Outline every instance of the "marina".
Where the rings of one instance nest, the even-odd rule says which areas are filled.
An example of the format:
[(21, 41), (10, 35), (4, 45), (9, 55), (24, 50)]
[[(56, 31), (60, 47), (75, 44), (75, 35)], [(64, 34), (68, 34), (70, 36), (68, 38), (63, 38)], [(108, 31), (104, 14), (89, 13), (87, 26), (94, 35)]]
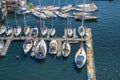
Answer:
[[(24, 41), (23, 46), (23, 51), (25, 56), (29, 54), (27, 53), (31, 53), (31, 57), (35, 58), (37, 60), (45, 60), (47, 57), (47, 53), (49, 53), (51, 55), (56, 55), (56, 57), (60, 58), (62, 57), (66, 59), (71, 55), (71, 44), (79, 44), (80, 42), (80, 47), (76, 53), (74, 59), (75, 65), (77, 69), (81, 69), (87, 62), (87, 70), (90, 70), (88, 71), (87, 72), (87, 78), (88, 80), (91, 79), (96, 80), (95, 72), (95, 68), (93, 70), (90, 65), (91, 63), (93, 68), (94, 67), (94, 61), (89, 61), (89, 63), (89, 65), (88, 63), (88, 60), (93, 60), (95, 59), (90, 59), (94, 57), (90, 57), (86, 56), (89, 54), (93, 54), (94, 53), (89, 53), (88, 48), (85, 48), (84, 43), (87, 45), (88, 43), (88, 41), (92, 41), (91, 38), (87, 38), (90, 37), (92, 37), (90, 28), (85, 28), (84, 23), (85, 22), (87, 16), (87, 20), (94, 20), (92, 16), (92, 14), (88, 15), (84, 15), (84, 14), (86, 10), (84, 5), (88, 5), (83, 1), (83, 5), (79, 5), (81, 12), (82, 13), (75, 13), (75, 15), (71, 15), (70, 11), (76, 11), (78, 8), (77, 9), (70, 4), (67, 5), (59, 8), (52, 5), (48, 6), (47, 5), (43, 7), (39, 4), (37, 7), (29, 8), (29, 9), (24, 5), (26, 5), (26, 1), (22, 0), (24, 1), (22, 3), (15, 1), (17, 2), (6, 2), (7, 8), (9, 11), (10, 13), (12, 8), (12, 12), (14, 12), (16, 26), (17, 28), (9, 26), (11, 25), (9, 24), (8, 23), (8, 15), (6, 15), (5, 27), (3, 24), (0, 31), (1, 35), (0, 37), (1, 43), (1, 51), (0, 56), (3, 57), (4, 57), (8, 54), (6, 54), (11, 44), (11, 42), (16, 41)], [(57, 31), (56, 30), (53, 25), (54, 25), (54, 18), (57, 18), (57, 16), (61, 18), (66, 18), (66, 28), (64, 28), (64, 35), (60, 37), (55, 37)], [(32, 28), (28, 24), (26, 20), (26, 15), (32, 14), (31, 13), (36, 17), (40, 19), (39, 23), (40, 21), (41, 28), (36, 27)], [(80, 19), (81, 19), (82, 23), (82, 25), (77, 28), (71, 28), (71, 18)], [(23, 15), (24, 23), (24, 28), (23, 31), (21, 25), (18, 25), (18, 15)], [(46, 25), (46, 19), (48, 18), (52, 18), (51, 28), (48, 28)], [(92, 12), (93, 12), (98, 8), (95, 5), (96, 9), (93, 9)], [(18, 59), (20, 58), (17, 54), (16, 58)], [(47, 42), (49, 42), (49, 46), (48, 48)], [(90, 42), (91, 44), (90, 44), (92, 48), (92, 43), (93, 42)], [(18, 2), (20, 6), (18, 8)], [(78, 36), (77, 34), (76, 30), (77, 32), (78, 30)], [(24, 32), (24, 35), (21, 33)], [(87, 9), (89, 6), (86, 7)], [(37, 34), (41, 33), (40, 34), (40, 35)], [(88, 72), (91, 71), (93, 72)], [(94, 71), (94, 76), (93, 74)], [(92, 4), (88, 4), (90, 5)], [(5, 44), (4, 42), (5, 40)], [(89, 74), (89, 78), (88, 76)]]

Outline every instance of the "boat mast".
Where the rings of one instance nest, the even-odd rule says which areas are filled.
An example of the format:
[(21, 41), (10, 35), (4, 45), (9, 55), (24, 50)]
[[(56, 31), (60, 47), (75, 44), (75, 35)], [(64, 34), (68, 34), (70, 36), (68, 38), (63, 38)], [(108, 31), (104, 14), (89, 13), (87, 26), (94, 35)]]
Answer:
[(17, 28), (17, 18), (16, 11), (16, 7), (15, 10), (15, 16), (16, 26)]
[[(84, 21), (85, 15), (84, 17), (85, 7), (85, 0), (83, 0), (83, 5), (82, 18), (82, 28), (84, 28)], [(83, 36), (81, 36), (81, 40), (82, 38), (81, 43), (81, 47), (83, 47)]]
[(7, 15), (9, 14), (6, 14), (6, 24), (8, 27)]
[[(40, 23), (40, 27), (42, 27), (41, 16), (40, 18), (40, 22), (38, 23)], [(40, 0), (39, 1), (39, 6), (40, 8), (41, 4)]]
[(26, 21), (25, 14), (23, 14), (24, 18), (24, 26), (27, 27), (26, 25)]

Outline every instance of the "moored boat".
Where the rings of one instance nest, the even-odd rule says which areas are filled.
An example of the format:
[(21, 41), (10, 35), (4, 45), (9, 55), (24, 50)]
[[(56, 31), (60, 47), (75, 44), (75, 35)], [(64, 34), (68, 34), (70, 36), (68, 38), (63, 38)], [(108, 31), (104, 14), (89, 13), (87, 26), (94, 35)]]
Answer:
[(45, 59), (46, 57), (47, 50), (47, 46), (44, 40), (42, 38), (41, 42), (40, 40), (36, 48), (35, 58), (38, 59)]
[(62, 45), (62, 54), (64, 58), (65, 56), (65, 58), (69, 56), (71, 49), (70, 43), (67, 41), (65, 41)]
[(50, 31), (50, 35), (53, 36), (55, 35), (56, 31), (56, 29), (55, 28), (51, 28)]
[(29, 26), (28, 26), (24, 28), (24, 32), (25, 36), (28, 36), (29, 35), (31, 30)]
[(31, 40), (26, 40), (23, 44), (23, 50), (25, 55), (30, 51), (33, 45), (33, 41)]
[(85, 34), (85, 28), (83, 26), (79, 26), (81, 27), (78, 27), (78, 32), (81, 37), (83, 37)]
[(6, 34), (7, 36), (11, 35), (13, 31), (13, 27), (7, 26)]
[(77, 68), (80, 69), (85, 65), (86, 59), (86, 55), (85, 51), (83, 47), (81, 47), (77, 52), (75, 56), (75, 63)]
[(54, 39), (50, 41), (49, 50), (49, 54), (56, 54), (57, 52), (57, 41)]
[(38, 35), (38, 28), (36, 27), (34, 28), (33, 28), (32, 32), (32, 36), (35, 37), (39, 36)]
[(4, 34), (6, 30), (6, 26), (4, 25), (3, 24), (0, 28), (0, 35)]
[(29, 14), (31, 12), (25, 8), (21, 8), (21, 9), (17, 11), (17, 14), (21, 14), (19, 15), (25, 14)]
[(19, 25), (16, 29), (15, 34), (15, 36), (19, 36), (20, 35), (22, 31), (22, 27), (20, 26)]

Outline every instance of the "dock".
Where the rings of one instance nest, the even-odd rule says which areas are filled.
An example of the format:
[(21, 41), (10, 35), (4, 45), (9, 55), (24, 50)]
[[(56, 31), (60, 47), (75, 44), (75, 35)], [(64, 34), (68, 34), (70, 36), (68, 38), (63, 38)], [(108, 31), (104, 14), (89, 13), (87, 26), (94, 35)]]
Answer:
[(86, 29), (86, 35), (87, 33), (86, 38), (87, 38), (86, 41), (86, 46), (87, 60), (87, 80), (96, 80), (95, 70), (94, 59), (94, 55), (92, 43), (92, 38), (91, 29), (89, 28)]

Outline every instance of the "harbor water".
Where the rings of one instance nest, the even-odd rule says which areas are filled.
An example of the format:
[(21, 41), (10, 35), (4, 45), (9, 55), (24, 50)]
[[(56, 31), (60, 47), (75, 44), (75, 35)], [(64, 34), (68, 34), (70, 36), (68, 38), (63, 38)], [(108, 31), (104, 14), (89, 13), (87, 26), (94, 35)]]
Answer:
[[(57, 58), (56, 56), (47, 54), (47, 58), (43, 61), (39, 61), (35, 59), (30, 57), (30, 53), (27, 54), (29, 55), (24, 56), (23, 47), (22, 49), (23, 43), (25, 41), (13, 41), (10, 46), (8, 50), (5, 58), (0, 58), (0, 80), (27, 80), (85, 80), (87, 79), (86, 72), (87, 74), (86, 64), (81, 70), (77, 70), (74, 63), (74, 57), (76, 53), (80, 46), (80, 44), (71, 44), (71, 51), (70, 55), (67, 59), (61, 58)], [(98, 11), (95, 12), (95, 15), (99, 16), (99, 19), (96, 21), (85, 22), (85, 26), (91, 28), (92, 30), (93, 45), (95, 61), (96, 76), (97, 80), (119, 80), (120, 78), (120, 28), (120, 4), (120, 0), (114, 0), (112, 1), (94, 1), (94, 2), (98, 7)], [(54, 19), (54, 28), (55, 26), (57, 32), (55, 37), (59, 37), (63, 36), (64, 32), (64, 28), (66, 28), (66, 19), (63, 19), (58, 18)], [(32, 27), (40, 27), (39, 19), (34, 17), (32, 14), (28, 14), (30, 15), (26, 15), (26, 19), (27, 25), (29, 25)], [(79, 1), (79, 0), (60, 0), (60, 6), (63, 6), (68, 3), (71, 4), (75, 5), (82, 2)], [(16, 27), (15, 22), (14, 13), (10, 13), (9, 15), (8, 13), (8, 24), (11, 26)], [(73, 19), (71, 19), (72, 21), (72, 25), (71, 23), (72, 28), (76, 28), (81, 25), (81, 22)], [(23, 29), (24, 27), (23, 16), (21, 15), (17, 15), (18, 20), (18, 24), (22, 25)], [(53, 0), (42, 0), (41, 4), (53, 4)], [(51, 19), (47, 19), (45, 25), (50, 28), (52, 23)], [(32, 2), (34, 5), (38, 5), (39, 0), (28, 0), (28, 2)], [(59, 5), (59, 0), (55, 0), (56, 4), (54, 5)], [(20, 59), (16, 59), (17, 55), (19, 55)], [(49, 45), (49, 42), (47, 42), (47, 45)]]

